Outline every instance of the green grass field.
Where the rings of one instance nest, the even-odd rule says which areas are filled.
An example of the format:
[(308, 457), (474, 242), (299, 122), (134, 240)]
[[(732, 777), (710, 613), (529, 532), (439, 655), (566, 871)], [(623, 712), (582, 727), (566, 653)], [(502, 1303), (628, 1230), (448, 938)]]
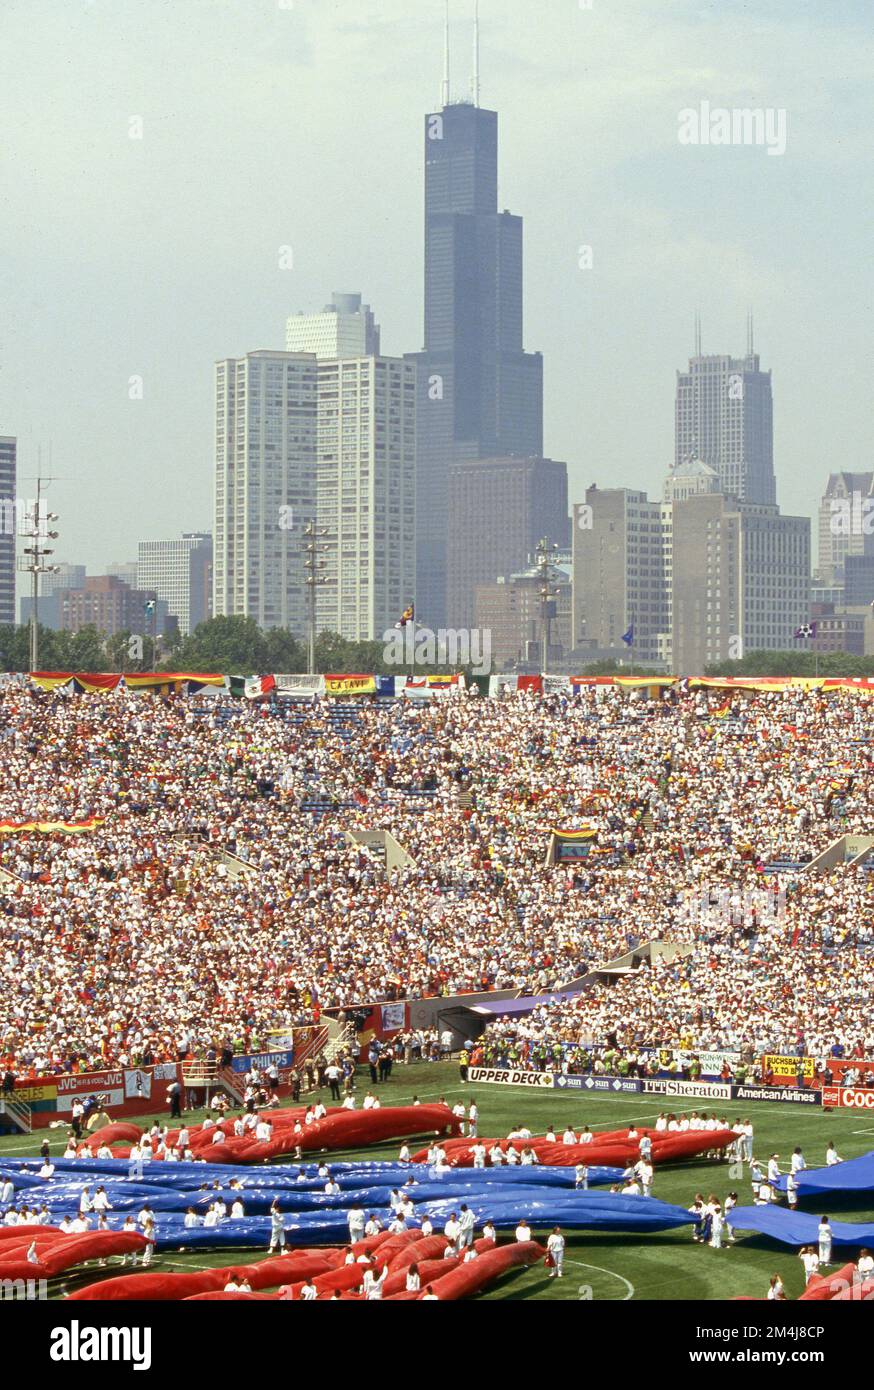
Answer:
[[(789, 1297), (796, 1297), (804, 1288), (803, 1270), (796, 1252), (753, 1233), (738, 1233), (737, 1244), (716, 1250), (694, 1244), (690, 1227), (677, 1232), (621, 1237), (582, 1233), (568, 1234), (564, 1280), (549, 1280), (542, 1266), (512, 1274), (482, 1297), (486, 1299), (637, 1300), (721, 1300), (741, 1293), (763, 1298), (771, 1273), (780, 1273)], [(425, 1102), (445, 1095), (450, 1104), (475, 1094), (480, 1112), (480, 1133), (485, 1136), (505, 1135), (514, 1124), (523, 1123), (539, 1134), (552, 1122), (558, 1134), (569, 1123), (578, 1128), (587, 1123), (595, 1131), (653, 1122), (661, 1109), (679, 1111), (680, 1100), (648, 1095), (609, 1097), (460, 1084), (455, 1064), (396, 1066), (391, 1080), (379, 1089), (383, 1104), (406, 1104), (415, 1093)], [(809, 1168), (823, 1165), (828, 1141), (833, 1139), (843, 1159), (854, 1158), (874, 1147), (874, 1117), (777, 1103), (756, 1103), (739, 1111), (720, 1102), (717, 1112), (750, 1117), (755, 1129), (754, 1153), (761, 1160), (778, 1151), (784, 1168), (794, 1147), (801, 1144)], [(688, 1207), (697, 1191), (717, 1194), (721, 1200), (734, 1188), (743, 1207), (752, 1203), (749, 1179), (730, 1181), (726, 1163), (709, 1161), (656, 1168), (654, 1196)], [(179, 1270), (245, 1262), (244, 1252), (227, 1252), (157, 1255), (152, 1267)], [(54, 1153), (62, 1150), (66, 1131), (38, 1131), (28, 1137), (0, 1137), (0, 1156), (34, 1156), (43, 1137), (48, 1134)], [(832, 1204), (827, 1213), (835, 1220), (874, 1221), (874, 1196)], [(335, 1159), (397, 1157), (399, 1141), (382, 1146), (332, 1155)], [(54, 1295), (96, 1278), (96, 1270), (83, 1275), (62, 1277), (52, 1289)], [(709, 1107), (709, 1103), (693, 1101), (686, 1109)], [(799, 1209), (823, 1214), (808, 1202)], [(187, 1117), (194, 1124), (203, 1114), (193, 1111)], [(367, 1087), (365, 1075), (359, 1080), (359, 1094)]]

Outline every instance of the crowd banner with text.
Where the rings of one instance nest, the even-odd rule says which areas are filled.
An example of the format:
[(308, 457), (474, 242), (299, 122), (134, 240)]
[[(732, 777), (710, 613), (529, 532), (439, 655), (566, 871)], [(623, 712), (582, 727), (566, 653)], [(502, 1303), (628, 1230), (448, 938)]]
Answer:
[(764, 1054), (761, 1059), (762, 1074), (771, 1074), (777, 1084), (791, 1084), (796, 1082), (800, 1073), (806, 1081), (813, 1080), (816, 1074), (815, 1060), (811, 1057), (804, 1057), (774, 1054)]
[(325, 676), (325, 694), (333, 696), (356, 696), (376, 693), (376, 680), (374, 675), (358, 674), (343, 675), (335, 674)]
[(694, 1058), (700, 1066), (702, 1075), (706, 1078), (721, 1078), (726, 1063), (732, 1071), (741, 1061), (741, 1054), (737, 1051), (695, 1051), (675, 1049), (666, 1051), (661, 1049), (658, 1057), (665, 1066), (665, 1057), (681, 1068), (689, 1066)]

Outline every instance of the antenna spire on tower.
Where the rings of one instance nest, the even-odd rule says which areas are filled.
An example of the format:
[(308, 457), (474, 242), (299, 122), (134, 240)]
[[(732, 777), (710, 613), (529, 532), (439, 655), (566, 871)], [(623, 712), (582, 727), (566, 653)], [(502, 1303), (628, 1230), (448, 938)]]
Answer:
[(446, 0), (445, 7), (444, 42), (444, 71), (441, 94), (441, 105), (444, 109), (449, 104), (450, 98), (450, 25), (449, 0)]
[(695, 319), (695, 357), (701, 357), (701, 324), (700, 313), (696, 310)]
[(479, 0), (474, 0), (473, 58), (473, 70), (471, 82), (471, 94), (474, 107), (478, 107), (480, 103), (480, 79), (479, 56)]
[(753, 319), (753, 314), (750, 309), (747, 316), (747, 356), (754, 356), (754, 342)]

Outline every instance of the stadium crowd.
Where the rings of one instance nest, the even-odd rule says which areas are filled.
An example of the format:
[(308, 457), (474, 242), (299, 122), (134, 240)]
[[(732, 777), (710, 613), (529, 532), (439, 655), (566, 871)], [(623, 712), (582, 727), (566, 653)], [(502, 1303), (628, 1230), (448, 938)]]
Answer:
[[(842, 865), (822, 875), (795, 872), (841, 834), (871, 831), (871, 701), (861, 692), (782, 691), (742, 694), (674, 689), (658, 702), (605, 686), (541, 697), (519, 692), (491, 700), (457, 690), (429, 701), (365, 702), (343, 716), (326, 700), (302, 707), (117, 692), (73, 697), (14, 686), (0, 692), (0, 822), (99, 820), (81, 833), (2, 832), (0, 904), (0, 1067), (28, 1075), (176, 1059), (241, 1041), (253, 1050), (266, 1031), (311, 1021), (326, 1007), (486, 988), (548, 992), (647, 941), (675, 943), (684, 952), (493, 1029), (518, 1039), (707, 1048), (826, 1051), (836, 1041), (874, 1053), (869, 1003), (874, 987), (874, 873)], [(389, 830), (414, 863), (388, 872), (346, 830)], [(593, 831), (585, 856), (568, 865), (546, 864), (551, 828), (584, 825)]]

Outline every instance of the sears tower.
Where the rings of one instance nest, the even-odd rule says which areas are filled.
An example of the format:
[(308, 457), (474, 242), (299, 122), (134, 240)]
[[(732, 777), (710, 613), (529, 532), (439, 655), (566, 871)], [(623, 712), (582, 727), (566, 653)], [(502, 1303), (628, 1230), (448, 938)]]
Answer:
[(474, 20), (474, 66), (469, 99), (455, 102), (450, 97), (448, 3), (441, 111), (426, 116), (424, 126), (425, 182), (425, 254), (424, 351), (413, 356), (417, 364), (417, 619), (433, 628), (453, 623), (453, 615), (446, 611), (447, 541), (453, 522), (448, 503), (448, 478), (451, 465), (473, 458), (542, 455), (542, 357), (523, 350), (523, 282), (522, 219), (498, 208), (497, 169), (497, 113), (479, 107), (479, 17)]

